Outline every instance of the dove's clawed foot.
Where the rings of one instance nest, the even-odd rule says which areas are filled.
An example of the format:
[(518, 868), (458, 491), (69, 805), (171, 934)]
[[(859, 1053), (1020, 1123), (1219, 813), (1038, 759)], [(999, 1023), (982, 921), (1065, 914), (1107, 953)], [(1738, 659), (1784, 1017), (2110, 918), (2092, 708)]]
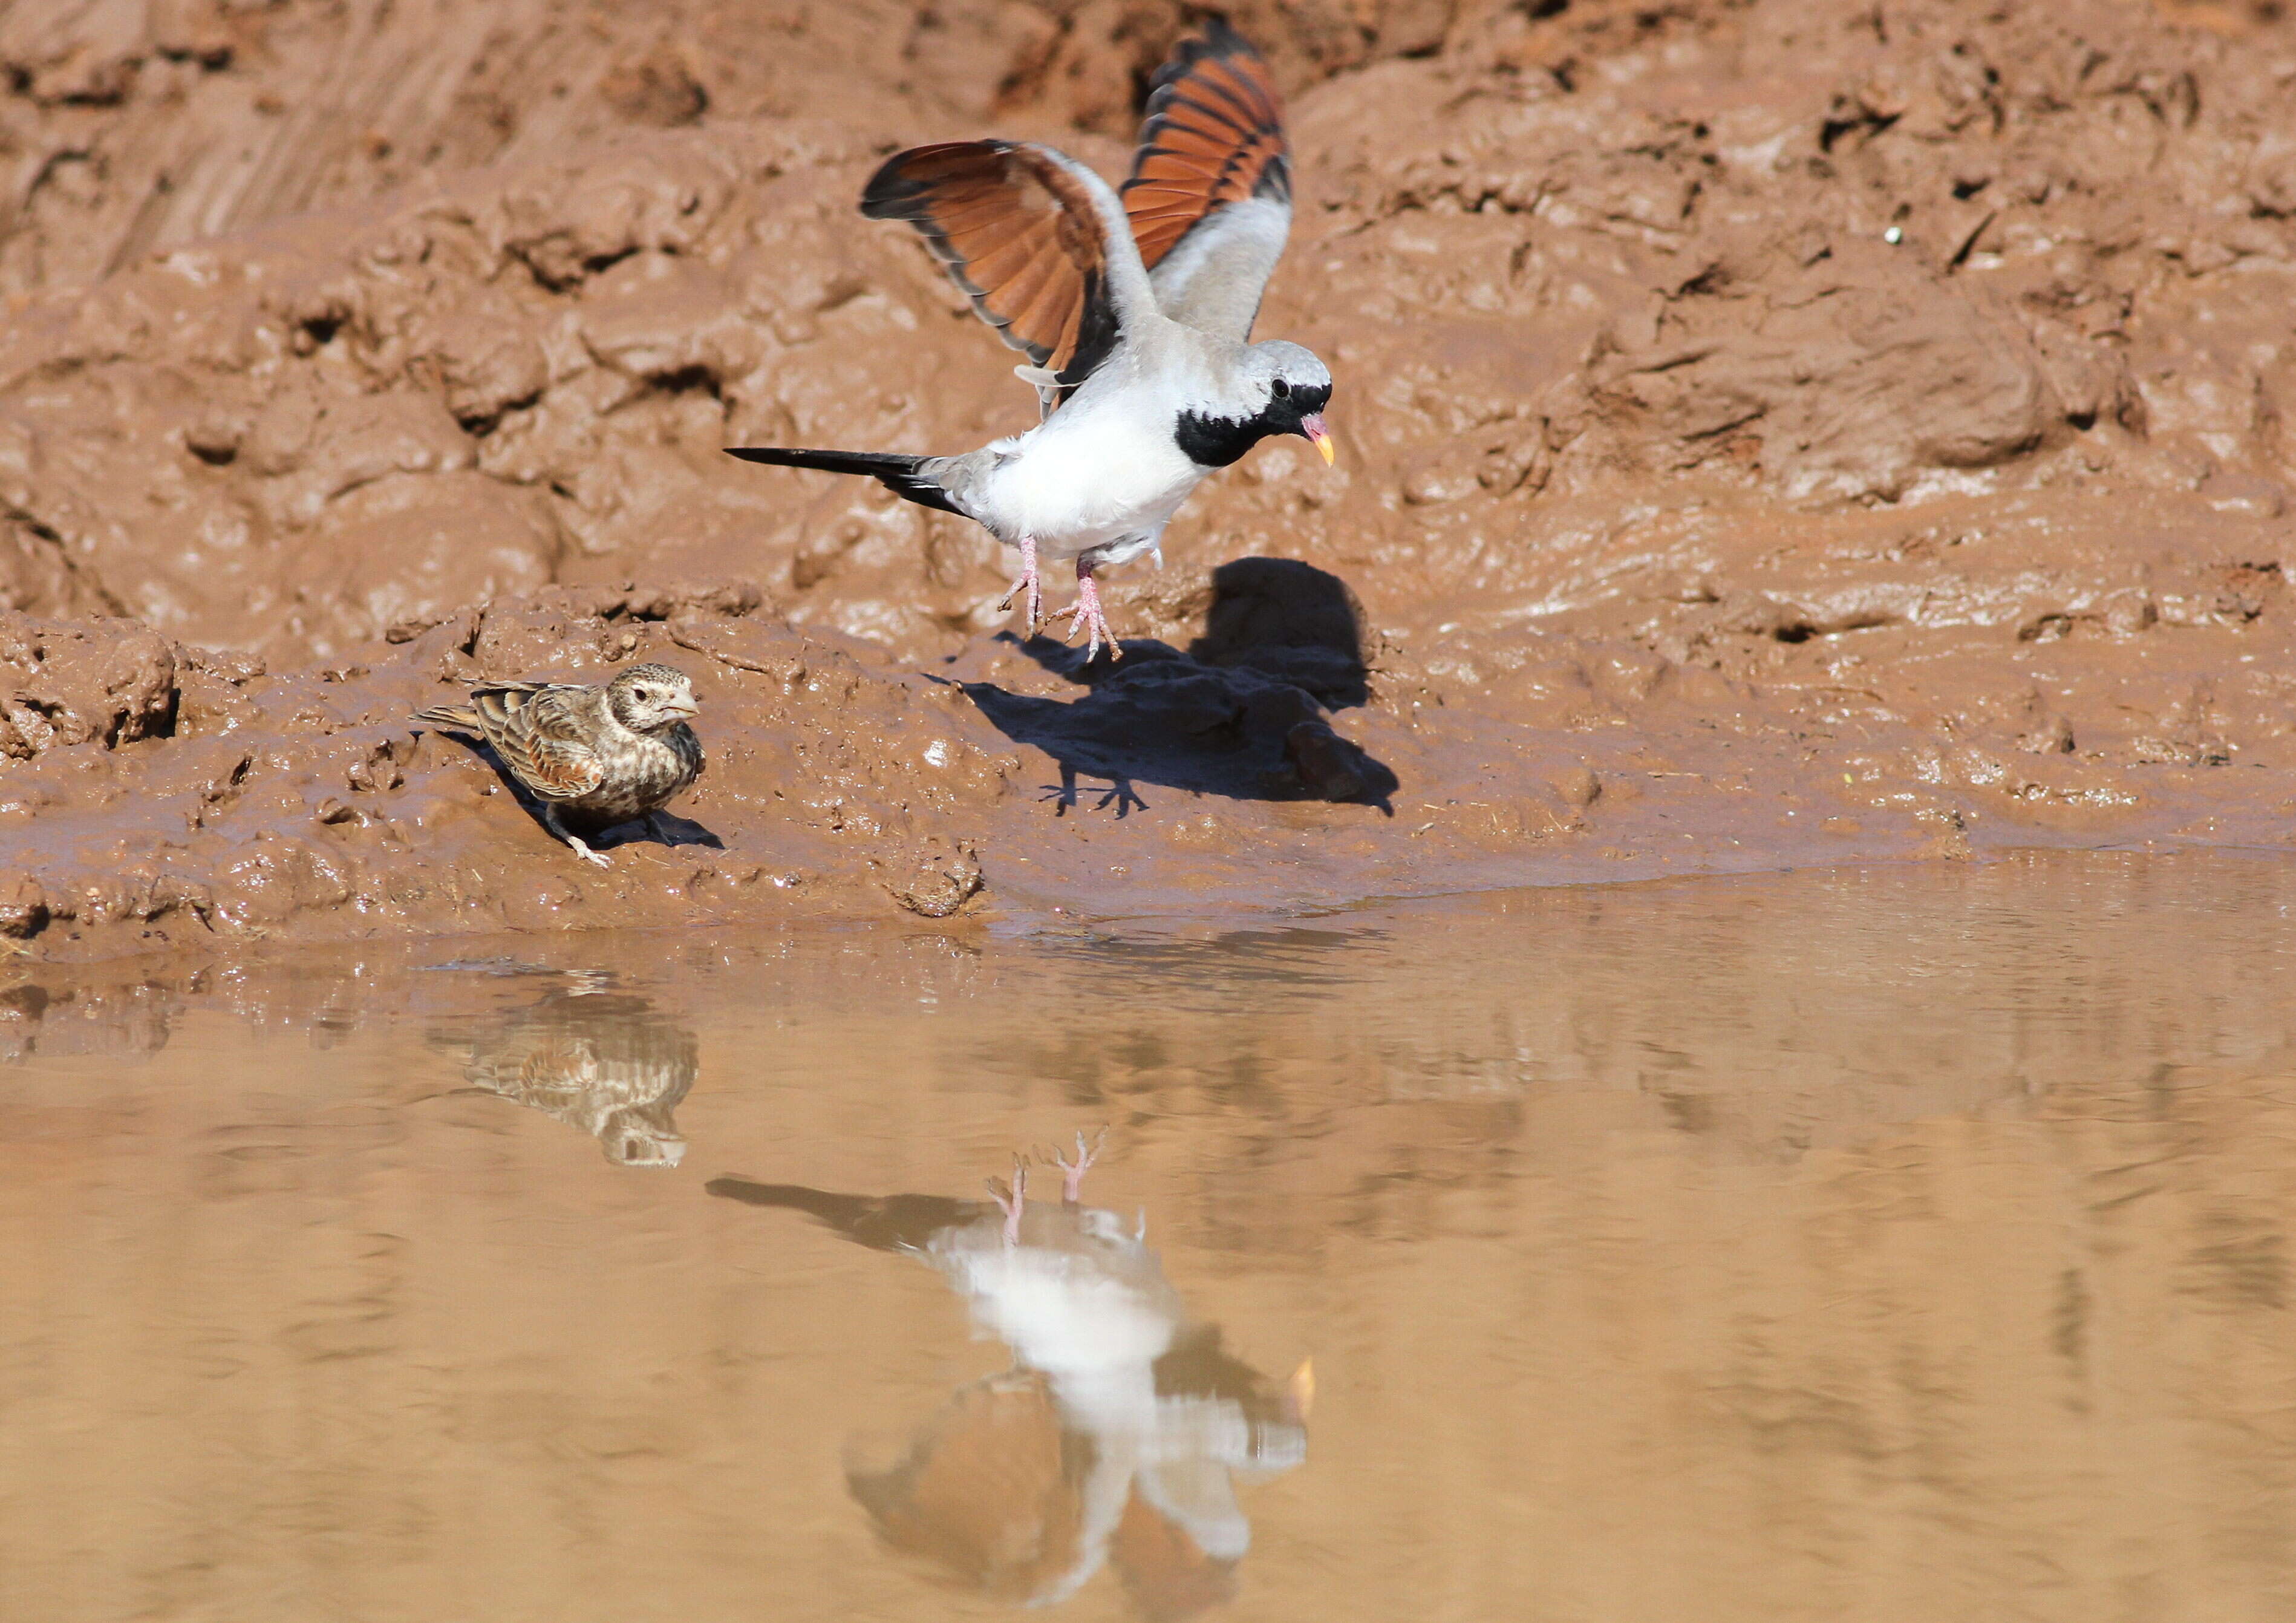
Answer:
[(1121, 659), (1121, 648), (1106, 619), (1100, 602), (1096, 581), (1081, 560), (1078, 567), (1078, 600), (1069, 608), (1055, 611), (1054, 619), (1074, 616), (1070, 635), (1079, 626), (1087, 633), (1086, 663), (1093, 659), (1104, 641), (1113, 660)]
[(1025, 1201), (1026, 1162), (1016, 1162), (1010, 1180), (1009, 1190), (993, 1178), (988, 1181), (988, 1193), (1004, 1217), (1004, 1242), (1008, 1248), (1018, 1244)]
[(997, 606), (1000, 611), (1009, 610), (1016, 597), (1025, 595), (1025, 623), (1028, 635), (1034, 635), (1041, 621), (1041, 592), (1036, 545), (1032, 537), (1023, 537), (1019, 544), (1023, 572), (1013, 583)]
[(1050, 1158), (1063, 1174), (1063, 1201), (1071, 1206), (1080, 1201), (1082, 1181), (1086, 1171), (1095, 1165), (1108, 1130), (1104, 1126), (1096, 1133), (1088, 1146), (1081, 1130), (1076, 1135), (1076, 1160), (1072, 1162), (1055, 1150)]

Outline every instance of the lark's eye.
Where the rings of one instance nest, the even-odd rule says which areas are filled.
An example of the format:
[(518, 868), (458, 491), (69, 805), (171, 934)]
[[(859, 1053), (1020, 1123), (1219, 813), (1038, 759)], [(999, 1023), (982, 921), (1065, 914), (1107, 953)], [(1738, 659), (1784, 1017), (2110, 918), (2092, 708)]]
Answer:
[(1278, 398), (1287, 397), (1291, 391), (1291, 387), (1287, 381), (1279, 378), (1273, 383), (1273, 394)]

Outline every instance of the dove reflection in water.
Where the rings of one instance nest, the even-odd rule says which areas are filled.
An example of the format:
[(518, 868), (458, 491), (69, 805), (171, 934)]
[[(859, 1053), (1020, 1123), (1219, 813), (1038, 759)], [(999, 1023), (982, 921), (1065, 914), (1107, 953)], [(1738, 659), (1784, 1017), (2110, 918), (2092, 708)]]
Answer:
[(609, 1160), (619, 1165), (676, 1167), (685, 1153), (685, 1141), (676, 1129), (672, 1112), (696, 1078), (699, 1048), (695, 1032), (659, 1017), (642, 996), (579, 988), (556, 992), (474, 1037), (465, 1073), (466, 1081), (581, 1128), (597, 1139)]
[(1266, 1480), (1302, 1463), (1313, 1377), (1306, 1364), (1286, 1382), (1271, 1382), (1224, 1349), (1218, 1326), (1192, 1322), (1137, 1225), (1077, 1200), (1088, 1154), (1080, 1142), (1061, 1202), (1027, 1201), (1025, 1166), (990, 1203), (912, 1194), (872, 1198), (720, 1176), (708, 1192), (751, 1204), (804, 1211), (867, 1247), (920, 1255), (966, 1299), (977, 1324), (1006, 1342), (1015, 1357), (1011, 1372), (960, 1388), (883, 1470), (849, 1465), (849, 1486), (891, 1545), (932, 1561), (943, 1576), (1009, 1603), (1043, 1606), (1071, 1596), (1104, 1564), (1113, 1564), (1138, 1612), (1159, 1622), (1189, 1617), (1231, 1599), (1250, 1534), (1234, 1483)]

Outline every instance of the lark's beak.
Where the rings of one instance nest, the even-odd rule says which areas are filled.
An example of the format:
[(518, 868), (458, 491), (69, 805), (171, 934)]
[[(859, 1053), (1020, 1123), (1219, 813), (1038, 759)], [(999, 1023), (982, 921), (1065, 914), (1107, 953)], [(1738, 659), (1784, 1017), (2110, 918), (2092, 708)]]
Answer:
[(680, 717), (690, 717), (698, 714), (699, 707), (698, 699), (689, 698), (664, 707), (672, 714)]
[(1333, 463), (1335, 456), (1335, 446), (1320, 413), (1305, 416), (1300, 420), (1300, 431), (1317, 447), (1327, 465)]

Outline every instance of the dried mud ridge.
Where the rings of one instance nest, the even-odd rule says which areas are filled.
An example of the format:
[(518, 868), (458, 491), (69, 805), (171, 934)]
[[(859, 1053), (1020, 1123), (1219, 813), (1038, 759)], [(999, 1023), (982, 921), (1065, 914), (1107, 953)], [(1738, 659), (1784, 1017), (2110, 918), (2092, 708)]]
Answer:
[[(418, 7), (102, 8), (0, 19), (0, 917), (7, 941), (47, 956), (225, 937), (679, 922), (771, 915), (1251, 910), (1461, 887), (1972, 852), (2034, 843), (2287, 843), (2291, 809), (2289, 541), (2296, 295), (2296, 23), (2267, 12), (2095, 0), (1981, 16), (1946, 3), (1240, 8), (1291, 89), (1302, 214), (1260, 329), (1312, 343), (1335, 365), (1339, 468), (1265, 447), (1191, 504), (1160, 573), (1137, 566), (1111, 582), (1127, 660), (1100, 668), (1004, 633), (1001, 560), (970, 528), (840, 481), (728, 465), (728, 442), (952, 447), (1026, 423), (1028, 392), (912, 242), (855, 217), (857, 180), (891, 143), (1002, 130), (1060, 139), (1113, 171), (1137, 79), (1186, 21), (1179, 7), (856, 11), (832, 38), (796, 12), (734, 28), (699, 0), (576, 28), (545, 4), (490, 9), (485, 29)], [(596, 672), (662, 658), (696, 676), (711, 762), (677, 845), (626, 844), (609, 873), (577, 872), (474, 754), (404, 719), (469, 676)]]

